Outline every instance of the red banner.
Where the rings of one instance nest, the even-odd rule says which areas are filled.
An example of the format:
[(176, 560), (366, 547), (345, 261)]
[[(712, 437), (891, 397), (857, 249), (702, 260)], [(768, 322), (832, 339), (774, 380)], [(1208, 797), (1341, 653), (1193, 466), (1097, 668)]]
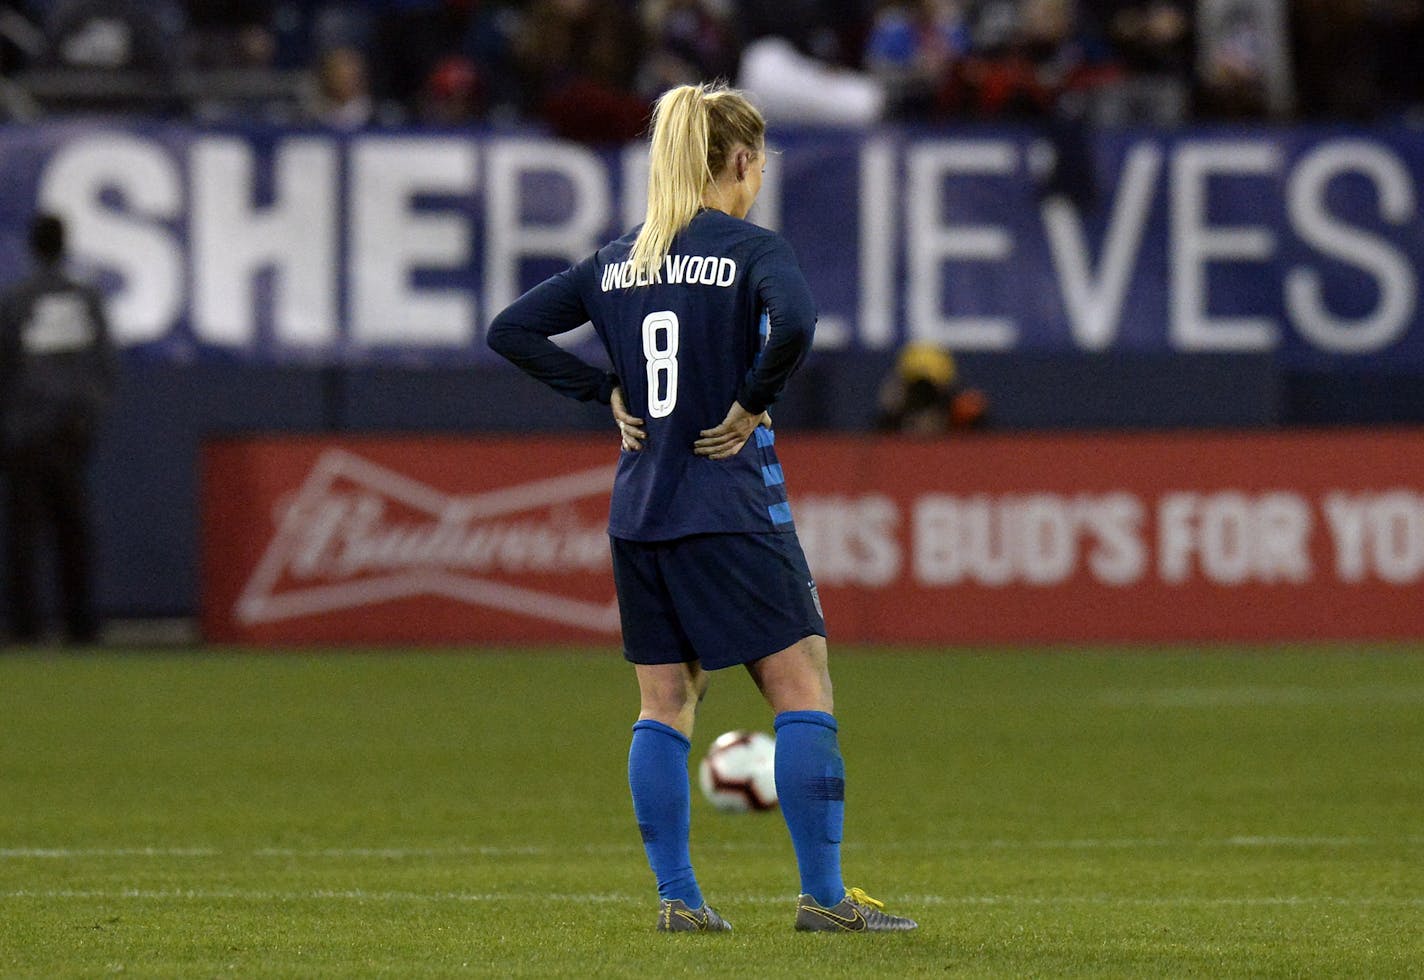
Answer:
[[(799, 533), (817, 580), (833, 641), (952, 643), (1403, 638), (1424, 636), (1424, 474), (1424, 431), (1302, 433), (986, 436), (934, 442), (783, 434), (778, 441)], [(247, 642), (617, 642), (617, 615), (604, 528), (617, 443), (608, 439), (236, 439), (206, 446), (204, 484), (204, 627), (209, 639)]]

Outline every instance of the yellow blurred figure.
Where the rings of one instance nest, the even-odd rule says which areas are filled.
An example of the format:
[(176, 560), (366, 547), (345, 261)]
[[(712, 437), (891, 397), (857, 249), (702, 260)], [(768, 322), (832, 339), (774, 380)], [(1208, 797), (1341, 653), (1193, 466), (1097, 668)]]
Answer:
[(897, 356), (896, 373), (906, 386), (917, 380), (927, 380), (939, 388), (953, 387), (957, 379), (957, 365), (951, 353), (930, 343), (916, 342), (903, 347)]
[(916, 342), (907, 345), (898, 352), (894, 370), (883, 381), (879, 395), (879, 411), (876, 426), (879, 430), (926, 436), (941, 435), (951, 431), (981, 427), (987, 420), (987, 399), (980, 390), (960, 387), (956, 362), (951, 352), (930, 343)]

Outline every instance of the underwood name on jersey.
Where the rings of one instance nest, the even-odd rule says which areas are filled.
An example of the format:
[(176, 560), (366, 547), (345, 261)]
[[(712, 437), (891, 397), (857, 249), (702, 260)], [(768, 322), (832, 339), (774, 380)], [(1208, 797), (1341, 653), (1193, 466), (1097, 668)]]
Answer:
[[(690, 256), (669, 254), (666, 258), (662, 268), (654, 274), (652, 284), (697, 284), (722, 287), (729, 287), (736, 281), (737, 265), (733, 259), (715, 256)], [(601, 280), (601, 290), (606, 293), (612, 290), (649, 285), (649, 279), (642, 270), (635, 271), (631, 259), (605, 266)]]

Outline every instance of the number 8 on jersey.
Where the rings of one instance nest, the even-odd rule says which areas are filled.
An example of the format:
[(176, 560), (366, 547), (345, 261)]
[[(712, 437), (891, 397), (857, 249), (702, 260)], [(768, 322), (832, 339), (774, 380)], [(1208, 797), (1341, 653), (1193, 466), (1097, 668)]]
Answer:
[[(644, 319), (642, 325), (643, 352), (647, 361), (648, 412), (651, 418), (664, 418), (673, 411), (677, 399), (679, 322), (675, 312), (665, 310), (649, 313)], [(659, 344), (660, 332), (664, 343)]]

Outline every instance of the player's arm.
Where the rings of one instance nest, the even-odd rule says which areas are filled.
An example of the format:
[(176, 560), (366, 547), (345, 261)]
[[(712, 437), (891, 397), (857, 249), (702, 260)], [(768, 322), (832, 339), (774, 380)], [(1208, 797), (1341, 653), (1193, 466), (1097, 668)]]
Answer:
[(607, 405), (618, 382), (616, 375), (593, 366), (555, 344), (551, 338), (575, 329), (590, 319), (574, 278), (578, 271), (576, 267), (549, 278), (531, 289), (496, 316), (487, 333), (487, 344), (526, 373), (564, 395), (582, 401), (592, 400)]
[(789, 379), (811, 348), (816, 320), (816, 309), (809, 287), (790, 247), (783, 239), (776, 237), (769, 248), (757, 256), (750, 267), (759, 300), (769, 319), (769, 339), (739, 388), (736, 399), (750, 414), (758, 416), (777, 400)]
[(716, 427), (702, 431), (694, 446), (694, 452), (717, 460), (736, 455), (759, 424), (771, 425), (767, 408), (777, 400), (790, 377), (811, 347), (816, 317), (814, 301), (789, 245), (778, 237), (748, 265), (759, 301), (769, 317), (769, 340), (740, 386), (735, 400), (723, 421)]

